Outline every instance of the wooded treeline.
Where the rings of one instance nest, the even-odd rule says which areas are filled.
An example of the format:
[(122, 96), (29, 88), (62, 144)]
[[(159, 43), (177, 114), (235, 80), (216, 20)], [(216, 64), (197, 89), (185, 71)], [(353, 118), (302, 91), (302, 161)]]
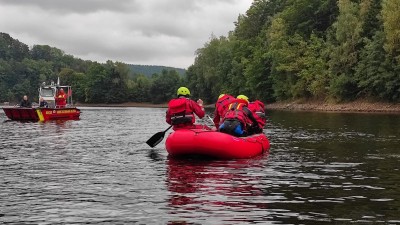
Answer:
[(235, 29), (225, 36), (218, 37), (212, 36), (205, 46), (197, 50), (195, 61), (183, 77), (175, 70), (164, 70), (149, 77), (142, 74), (133, 74), (130, 68), (124, 63), (109, 61), (105, 64), (82, 60), (66, 54), (61, 50), (45, 45), (36, 45), (31, 48), (6, 34), (0, 32), (0, 102), (17, 102), (25, 93), (37, 101), (37, 89), (42, 82), (56, 81), (59, 76), (62, 84), (73, 85), (75, 101), (90, 103), (148, 102), (159, 103), (166, 102), (175, 95), (176, 89), (181, 85), (189, 87), (194, 98), (200, 97), (208, 103), (213, 103), (219, 94), (224, 93), (248, 95), (252, 99), (258, 99), (268, 102), (279, 100), (302, 99), (315, 99), (327, 101), (348, 101), (358, 99), (369, 99), (379, 101), (400, 102), (400, 1), (396, 0), (254, 0), (245, 15), (240, 15), (235, 23)]
[(131, 71), (133, 76), (136, 74), (141, 74), (150, 77), (154, 74), (161, 74), (163, 70), (174, 70), (178, 72), (181, 76), (185, 76), (186, 72), (186, 70), (185, 69), (169, 67), (165, 66), (151, 65), (137, 65), (127, 64)]
[(315, 99), (327, 101), (348, 101), (356, 99), (368, 99), (379, 101), (400, 102), (400, 0), (254, 0), (246, 15), (240, 15), (235, 24), (235, 29), (226, 36), (212, 37), (202, 48), (198, 49), (194, 64), (187, 71), (189, 87), (194, 95), (204, 97), (206, 101), (213, 102), (220, 93), (243, 94), (266, 101), (297, 99)]
[(9, 35), (5, 33), (0, 33), (0, 102), (11, 102), (15, 103), (21, 100), (23, 95), (28, 95), (31, 101), (38, 101), (38, 89), (41, 83), (45, 82), (49, 84), (52, 81), (57, 82), (57, 78), (60, 77), (61, 85), (71, 85), (73, 89), (73, 100), (83, 103), (118, 103), (130, 101), (135, 102), (143, 102), (162, 103), (167, 101), (176, 96), (176, 91), (179, 86), (183, 84), (183, 78), (175, 69), (167, 70), (148, 76), (141, 74), (133, 74), (129, 66), (123, 63), (108, 61), (103, 64), (95, 62), (82, 60), (66, 54), (62, 50), (46, 45), (34, 45), (31, 49), (25, 44), (13, 38)]

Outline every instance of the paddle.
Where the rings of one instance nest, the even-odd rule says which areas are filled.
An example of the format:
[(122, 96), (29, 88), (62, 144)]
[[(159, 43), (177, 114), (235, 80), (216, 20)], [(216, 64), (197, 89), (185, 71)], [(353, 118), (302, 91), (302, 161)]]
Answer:
[(206, 115), (211, 122), (213, 125), (214, 123), (214, 122), (212, 118), (207, 114)]
[(162, 141), (164, 137), (166, 132), (172, 127), (172, 125), (165, 130), (166, 131), (159, 132), (155, 134), (148, 140), (146, 142), (150, 147), (154, 147)]

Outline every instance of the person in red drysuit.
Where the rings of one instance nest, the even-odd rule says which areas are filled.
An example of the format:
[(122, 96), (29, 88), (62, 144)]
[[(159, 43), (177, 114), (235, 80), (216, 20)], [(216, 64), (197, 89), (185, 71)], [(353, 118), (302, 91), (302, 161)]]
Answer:
[(230, 134), (236, 136), (247, 136), (249, 133), (248, 128), (257, 122), (253, 116), (252, 112), (248, 108), (248, 97), (244, 95), (239, 95), (229, 106), (224, 118), (223, 122), (219, 128), (219, 131), (225, 133)]
[(254, 101), (249, 103), (248, 108), (252, 113), (257, 123), (250, 127), (249, 132), (249, 134), (260, 133), (264, 132), (263, 131), (263, 129), (266, 123), (266, 118), (265, 114), (264, 103), (258, 100), (256, 100)]
[(55, 99), (57, 109), (58, 108), (64, 108), (66, 105), (66, 98), (67, 98), (65, 93), (63, 89), (64, 88), (60, 88), (58, 91)]
[(221, 94), (218, 98), (217, 102), (215, 104), (214, 116), (213, 121), (216, 128), (218, 130), (222, 122), (227, 111), (229, 106), (235, 99), (234, 97), (228, 94)]
[(166, 113), (166, 122), (172, 125), (174, 130), (178, 129), (182, 129), (205, 128), (205, 126), (201, 125), (195, 124), (195, 115), (197, 115), (200, 119), (204, 117), (205, 113), (203, 105), (203, 101), (200, 99), (196, 102), (190, 99), (190, 92), (188, 88), (184, 87), (180, 87), (177, 91), (177, 96), (179, 97), (173, 99), (169, 101), (168, 105), (168, 109)]

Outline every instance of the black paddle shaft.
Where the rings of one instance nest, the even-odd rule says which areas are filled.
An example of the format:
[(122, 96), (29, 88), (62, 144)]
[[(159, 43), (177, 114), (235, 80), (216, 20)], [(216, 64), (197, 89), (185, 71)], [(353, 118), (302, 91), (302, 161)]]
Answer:
[(164, 137), (166, 132), (173, 126), (171, 125), (172, 126), (168, 127), (165, 131), (159, 132), (155, 134), (147, 141), (146, 142), (150, 147), (154, 147), (162, 141)]

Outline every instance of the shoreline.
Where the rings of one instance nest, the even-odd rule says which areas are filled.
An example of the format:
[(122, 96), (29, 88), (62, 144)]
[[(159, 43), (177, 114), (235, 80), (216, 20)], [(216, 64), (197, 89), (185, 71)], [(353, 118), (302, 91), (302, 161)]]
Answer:
[(277, 102), (269, 104), (266, 104), (266, 109), (277, 110), (305, 111), (328, 112), (352, 112), (375, 113), (400, 113), (400, 103), (394, 103), (372, 102), (360, 100), (350, 102), (342, 103), (328, 103), (321, 101), (299, 102), (295, 101), (281, 102)]
[[(268, 104), (268, 102), (265, 106), (266, 110), (280, 110), (299, 111), (334, 112), (354, 112), (377, 113), (400, 113), (400, 103), (392, 103), (372, 102), (366, 101), (359, 100), (350, 102), (342, 103), (335, 103), (337, 104), (322, 102), (324, 101), (314, 101), (304, 102), (294, 101), (276, 102)], [(111, 104), (96, 104), (78, 103), (74, 105), (77, 107), (137, 107), (160, 108), (167, 108), (169, 104), (165, 103), (161, 104), (144, 103), (130, 102), (125, 103)], [(214, 104), (204, 105), (205, 108), (210, 109), (214, 108)]]

